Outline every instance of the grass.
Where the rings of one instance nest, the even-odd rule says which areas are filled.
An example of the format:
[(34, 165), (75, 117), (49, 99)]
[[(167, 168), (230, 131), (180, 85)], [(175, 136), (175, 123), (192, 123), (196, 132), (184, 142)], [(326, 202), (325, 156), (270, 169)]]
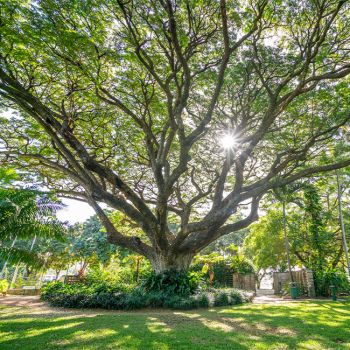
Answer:
[(0, 350), (20, 350), (101, 349), (156, 350), (174, 349), (178, 350), (189, 349), (311, 349), (350, 349), (350, 299), (344, 302), (334, 302), (326, 301), (290, 303), (273, 305), (269, 304), (253, 304), (187, 312), (166, 311), (112, 312), (96, 310), (78, 311), (65, 311), (57, 309), (31, 309), (23, 307), (0, 307)]

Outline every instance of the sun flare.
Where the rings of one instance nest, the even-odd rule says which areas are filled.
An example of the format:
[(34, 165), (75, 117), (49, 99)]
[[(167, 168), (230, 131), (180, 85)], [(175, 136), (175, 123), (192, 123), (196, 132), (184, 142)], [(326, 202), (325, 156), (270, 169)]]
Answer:
[(229, 133), (226, 133), (221, 137), (220, 142), (221, 146), (226, 149), (231, 149), (235, 146), (237, 142), (235, 136)]

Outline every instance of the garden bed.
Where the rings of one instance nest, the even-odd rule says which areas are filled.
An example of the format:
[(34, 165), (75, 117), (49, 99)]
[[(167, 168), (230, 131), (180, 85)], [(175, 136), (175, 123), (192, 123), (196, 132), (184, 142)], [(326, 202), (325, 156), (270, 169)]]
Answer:
[(107, 285), (103, 286), (87, 285), (80, 283), (69, 285), (58, 282), (52, 282), (43, 287), (41, 297), (42, 300), (46, 301), (52, 306), (70, 308), (97, 308), (121, 310), (129, 310), (147, 308), (166, 308), (188, 310), (186, 309), (206, 308), (214, 306), (221, 306), (241, 304), (251, 301), (254, 294), (232, 288), (219, 289), (209, 288), (206, 290), (197, 291), (191, 294), (184, 294), (170, 293), (167, 291), (148, 291), (140, 286), (131, 291), (117, 291)]

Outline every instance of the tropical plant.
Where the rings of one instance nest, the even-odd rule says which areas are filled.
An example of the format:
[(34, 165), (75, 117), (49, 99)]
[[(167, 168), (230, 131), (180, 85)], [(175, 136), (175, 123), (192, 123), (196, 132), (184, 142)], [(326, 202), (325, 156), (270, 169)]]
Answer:
[(143, 284), (143, 288), (147, 291), (161, 291), (166, 294), (169, 295), (187, 296), (194, 293), (198, 287), (200, 280), (200, 274), (193, 272), (182, 271), (174, 270), (169, 270), (159, 274), (153, 273), (145, 280)]
[[(64, 230), (63, 226), (56, 218), (55, 213), (61, 206), (60, 202), (50, 194), (31, 189), (16, 189), (9, 187), (0, 188), (0, 241), (1, 251), (0, 256), (3, 261), (15, 263), (20, 261), (30, 264), (40, 266), (42, 262), (37, 254), (31, 250), (35, 241), (35, 237), (44, 237), (61, 238)], [(20, 240), (29, 240), (31, 241), (27, 244), (21, 244)]]
[(5, 279), (0, 279), (0, 293), (4, 295), (6, 294), (8, 289), (9, 285), (8, 281)]
[(318, 271), (316, 271), (315, 276), (315, 287), (317, 295), (327, 296), (331, 296), (331, 287), (335, 288), (337, 293), (343, 293), (350, 294), (350, 282), (348, 278), (346, 273), (342, 270), (329, 268), (329, 269)]
[(89, 285), (79, 284), (69, 285), (58, 282), (51, 282), (42, 287), (41, 299), (47, 301), (53, 306), (73, 308), (102, 308), (109, 309), (130, 310), (148, 307), (165, 307), (175, 309), (193, 309), (201, 307), (232, 305), (240, 304), (249, 301), (245, 293), (235, 289), (230, 289), (214, 290), (208, 293), (202, 292), (198, 294), (187, 295), (166, 293), (164, 290), (152, 291), (147, 291), (141, 288), (136, 288), (127, 292), (123, 291), (109, 290), (102, 288), (98, 285)]

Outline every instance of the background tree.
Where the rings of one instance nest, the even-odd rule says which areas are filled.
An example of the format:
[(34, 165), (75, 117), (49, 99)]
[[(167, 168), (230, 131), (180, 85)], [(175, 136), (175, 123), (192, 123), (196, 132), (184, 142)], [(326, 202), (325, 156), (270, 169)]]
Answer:
[[(293, 194), (295, 200), (287, 207), (287, 222), (288, 238), (290, 247), (292, 266), (303, 266), (312, 270), (316, 273), (322, 273), (329, 269), (339, 268), (344, 269), (345, 263), (341, 232), (338, 217), (336, 182), (335, 175), (320, 179), (312, 179), (311, 182), (299, 185), (299, 191)], [(283, 237), (283, 217), (280, 204), (274, 204), (273, 206), (269, 203), (266, 214), (258, 222), (251, 225), (249, 234), (244, 242), (244, 251), (253, 261), (258, 268), (286, 269), (287, 258), (284, 250)], [(349, 225), (348, 216), (344, 224)], [(345, 202), (348, 197), (344, 195)]]
[(288, 268), (289, 273), (291, 282), (294, 282), (294, 277), (293, 277), (291, 261), (290, 252), (290, 246), (288, 237), (287, 220), (287, 215), (286, 208), (287, 204), (294, 201), (298, 203), (299, 198), (297, 197), (296, 193), (301, 188), (303, 184), (295, 182), (295, 183), (275, 189), (274, 194), (275, 198), (280, 202), (282, 206), (282, 210), (283, 230), (285, 250)]
[[(271, 268), (278, 271), (285, 271), (288, 267), (284, 240), (283, 227), (283, 219), (281, 211), (274, 208), (272, 208), (263, 216), (258, 221), (250, 226), (249, 233), (244, 242), (243, 249), (245, 255), (251, 259), (257, 271), (264, 270)], [(295, 259), (292, 255), (292, 265), (295, 265)]]
[(73, 260), (80, 262), (81, 266), (78, 275), (84, 275), (86, 269), (89, 265), (100, 264), (105, 265), (109, 263), (112, 255), (116, 253), (116, 249), (115, 245), (111, 245), (107, 240), (107, 237), (101, 224), (97, 216), (93, 216), (83, 223), (74, 225), (71, 229), (67, 239), (69, 246), (70, 255), (75, 259)]
[(57, 279), (62, 271), (67, 271), (71, 265), (77, 261), (75, 256), (71, 254), (71, 252), (68, 238), (68, 234), (69, 230), (67, 230), (63, 238), (58, 240), (50, 238), (39, 238), (33, 250), (37, 254), (42, 258), (43, 264), (41, 267), (43, 272), (47, 272), (50, 268), (55, 271), (55, 279)]
[[(110, 241), (148, 257), (156, 271), (187, 268), (196, 253), (218, 238), (246, 227), (257, 218), (259, 201), (267, 191), (317, 173), (348, 166), (350, 162), (348, 148), (335, 159), (328, 150), (340, 140), (336, 137), (340, 130), (348, 131), (349, 113), (348, 92), (350, 19), (348, 2), (335, 0), (292, 2), (270, 1), (204, 1), (138, 0), (126, 2), (122, 0), (77, 2), (52, 0), (36, 2), (17, 0), (2, 4), (0, 23), (0, 93), (4, 106), (14, 109), (18, 113), (1, 118), (1, 162), (34, 171), (38, 180), (61, 195), (86, 201), (93, 207), (106, 229)], [(115, 227), (100, 203), (121, 212), (143, 230), (145, 238), (124, 234)], [(250, 202), (250, 213), (238, 221), (234, 214)], [(224, 140), (224, 150), (218, 139)]]

